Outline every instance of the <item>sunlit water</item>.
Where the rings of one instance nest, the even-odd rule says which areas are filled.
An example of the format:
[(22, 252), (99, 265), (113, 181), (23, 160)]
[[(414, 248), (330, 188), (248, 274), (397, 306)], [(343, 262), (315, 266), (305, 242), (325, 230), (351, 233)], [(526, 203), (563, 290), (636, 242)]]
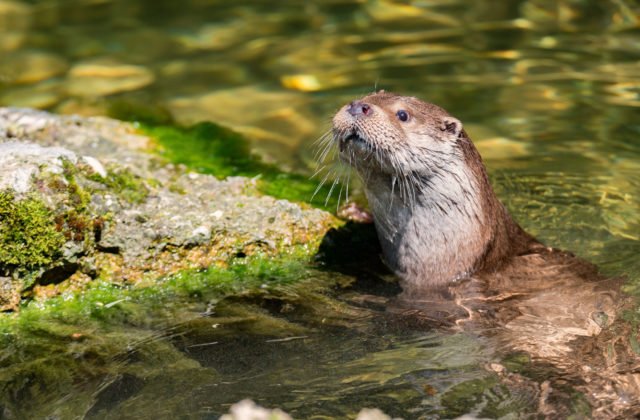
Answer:
[[(0, 1), (0, 105), (39, 107), (61, 113), (106, 114), (114, 101), (149, 103), (168, 110), (179, 124), (211, 119), (243, 132), (266, 159), (300, 171), (311, 170), (310, 144), (327, 130), (332, 113), (344, 102), (378, 88), (414, 95), (442, 106), (461, 120), (483, 154), (498, 193), (524, 227), (549, 244), (568, 249), (600, 265), (607, 274), (626, 275), (630, 285), (640, 282), (640, 83), (640, 7), (632, 1), (412, 1), (232, 2), (193, 0), (174, 2), (108, 0)], [(214, 418), (235, 401), (249, 396), (266, 405), (278, 405), (300, 417), (330, 418), (352, 415), (364, 406), (379, 406), (394, 415), (410, 418), (441, 415), (440, 395), (458, 383), (487, 375), (481, 365), (492, 357), (479, 341), (462, 335), (376, 327), (380, 313), (341, 329), (320, 328), (291, 342), (244, 331), (240, 325), (233, 335), (208, 335), (213, 323), (197, 323), (169, 342), (201, 366), (195, 370), (164, 360), (157, 362), (167, 373), (146, 382), (135, 375), (105, 381), (107, 391), (87, 386), (97, 402), (88, 417), (154, 417), (182, 413), (191, 418)], [(49, 402), (45, 391), (42, 405), (63, 406), (73, 397)]]

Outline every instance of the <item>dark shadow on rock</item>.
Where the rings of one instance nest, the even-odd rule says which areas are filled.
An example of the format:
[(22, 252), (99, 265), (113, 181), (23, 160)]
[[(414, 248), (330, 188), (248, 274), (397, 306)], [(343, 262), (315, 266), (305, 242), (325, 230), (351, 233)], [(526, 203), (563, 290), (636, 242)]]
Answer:
[(81, 264), (64, 261), (43, 273), (41, 277), (37, 280), (40, 285), (58, 284), (66, 280), (78, 270)]
[(324, 269), (337, 272), (355, 277), (356, 281), (351, 287), (358, 292), (372, 295), (391, 296), (397, 295), (401, 290), (395, 277), (380, 258), (382, 252), (374, 225), (360, 223), (348, 222), (343, 226), (337, 229), (331, 229), (327, 232), (322, 241), (315, 259)]

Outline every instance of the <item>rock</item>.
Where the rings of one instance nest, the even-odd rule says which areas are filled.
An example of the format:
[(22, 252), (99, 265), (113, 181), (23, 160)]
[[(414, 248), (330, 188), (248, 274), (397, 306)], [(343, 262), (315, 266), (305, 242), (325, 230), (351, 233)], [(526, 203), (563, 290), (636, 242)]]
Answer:
[(270, 410), (259, 406), (250, 400), (243, 400), (233, 405), (230, 409), (230, 414), (226, 414), (220, 417), (220, 420), (292, 420), (292, 417), (279, 409)]
[(0, 191), (10, 189), (19, 194), (24, 194), (31, 190), (33, 179), (39, 176), (41, 172), (46, 171), (56, 174), (61, 174), (63, 171), (63, 161), (66, 160), (72, 163), (77, 162), (77, 157), (72, 151), (58, 147), (43, 147), (37, 144), (11, 141), (11, 142), (0, 143)]
[(64, 73), (68, 66), (66, 60), (59, 56), (49, 52), (33, 50), (23, 50), (5, 58), (2, 66), (4, 73), (8, 75), (9, 82), (16, 84), (30, 84), (38, 82), (58, 76)]
[(284, 87), (291, 89), (303, 91), (308, 92), (318, 91), (322, 89), (322, 86), (316, 75), (310, 74), (296, 74), (294, 75), (286, 75), (281, 77), (281, 82)]
[(67, 83), (67, 90), (70, 95), (82, 97), (97, 97), (122, 92), (140, 89), (153, 83), (155, 79), (154, 74), (148, 69), (142, 66), (123, 63), (114, 60), (106, 59), (101, 59), (81, 62), (73, 66), (69, 71)]
[(149, 155), (136, 152), (148, 149), (151, 143), (149, 138), (138, 134), (133, 126), (102, 117), (84, 118), (73, 116), (58, 117), (46, 112), (27, 109), (0, 108), (0, 143), (8, 141), (23, 141), (32, 142), (45, 146), (62, 147), (73, 151), (79, 155), (92, 156), (97, 157), (103, 164), (123, 162), (133, 169), (140, 168), (143, 172), (152, 160)]
[(0, 277), (0, 311), (16, 310), (20, 302), (20, 288), (16, 281), (15, 281), (9, 277)]
[(237, 19), (223, 24), (209, 24), (201, 26), (194, 33), (185, 33), (177, 35), (176, 40), (188, 50), (221, 50), (244, 41), (247, 41), (255, 30), (242, 19)]
[(15, 86), (4, 90), (0, 97), (0, 104), (4, 104), (17, 107), (41, 108), (49, 108), (58, 104), (62, 99), (61, 82), (53, 80), (47, 80), (47, 81), (27, 86)]
[[(293, 420), (290, 415), (279, 409), (270, 409), (264, 408), (247, 399), (239, 402), (230, 407), (230, 413), (221, 416), (219, 420)], [(361, 410), (355, 420), (392, 420), (390, 416), (378, 409), (365, 408)]]
[(523, 84), (507, 89), (503, 90), (499, 96), (500, 105), (505, 109), (509, 109), (511, 104), (517, 103), (521, 104), (517, 110), (519, 115), (524, 115), (524, 112), (531, 111), (535, 112), (552, 110), (555, 112), (562, 112), (575, 107), (569, 93), (550, 84), (538, 83), (532, 84)]
[(250, 69), (245, 66), (240, 66), (234, 63), (224, 61), (222, 62), (207, 54), (195, 57), (175, 59), (168, 61), (160, 66), (158, 70), (163, 80), (167, 83), (183, 83), (184, 80), (197, 79), (202, 79), (215, 80), (218, 85), (232, 86), (245, 85), (252, 82), (252, 77), (250, 73)]
[[(115, 214), (113, 222), (103, 232), (99, 246), (105, 249), (118, 249), (126, 264), (136, 264), (136, 261), (154, 259), (168, 247), (189, 248), (210, 243), (213, 237), (218, 244), (237, 244), (224, 251), (227, 255), (238, 252), (250, 254), (249, 250), (270, 248), (265, 238), (279, 243), (292, 244), (297, 241), (290, 235), (291, 225), (302, 231), (313, 228), (314, 221), (322, 222), (321, 212), (314, 210), (302, 210), (299, 205), (265, 196), (239, 196), (236, 191), (251, 188), (251, 182), (243, 178), (221, 181), (209, 176), (201, 176), (196, 179), (180, 179), (176, 184), (179, 190), (191, 192), (183, 194), (161, 189), (155, 191), (145, 202)], [(272, 219), (273, 223), (268, 224), (263, 221)], [(227, 217), (214, 217), (222, 213)], [(201, 263), (205, 265), (206, 256)]]
[(379, 409), (375, 409), (365, 408), (360, 411), (357, 416), (355, 420), (392, 420), (390, 416), (387, 415)]
[(64, 100), (52, 109), (55, 112), (60, 114), (75, 115), (89, 117), (97, 115), (107, 115), (109, 111), (109, 106), (107, 100), (103, 97), (98, 98), (94, 97), (72, 97)]
[(0, 21), (3, 23), (7, 23), (12, 21), (15, 19), (23, 19), (30, 14), (31, 10), (31, 6), (25, 3), (20, 1), (8, 0), (2, 0), (0, 3)]
[[(183, 52), (180, 45), (172, 39), (172, 31), (168, 31), (161, 25), (148, 26), (146, 20), (142, 16), (134, 17), (129, 15), (127, 23), (128, 27), (126, 31), (120, 31), (110, 35), (110, 44), (116, 44), (119, 50), (126, 51), (128, 57), (134, 57), (136, 63), (156, 63), (170, 56), (182, 55)], [(113, 45), (110, 45), (107, 49), (114, 50)]]
[(365, 9), (368, 17), (377, 24), (387, 24), (391, 22), (401, 22), (405, 25), (414, 22), (431, 27), (437, 25), (447, 27), (459, 27), (462, 22), (449, 14), (437, 12), (433, 8), (425, 6), (421, 7), (403, 3), (399, 3), (387, 0), (380, 1), (366, 3)]
[[(172, 165), (145, 151), (153, 143), (150, 139), (137, 133), (132, 125), (105, 118), (83, 118), (75, 116), (55, 116), (45, 112), (22, 109), (0, 108), (0, 198), (11, 204), (0, 210), (0, 249), (0, 275), (9, 275), (18, 281), (6, 283), (0, 298), (8, 309), (15, 309), (15, 297), (26, 287), (45, 285), (40, 296), (49, 296), (67, 288), (68, 279), (88, 277), (135, 283), (143, 279), (154, 279), (186, 269), (205, 268), (213, 264), (224, 264), (230, 258), (255, 254), (277, 255), (299, 245), (316, 247), (326, 230), (336, 222), (328, 213), (257, 193), (254, 179), (235, 177), (219, 180), (210, 175), (188, 172), (184, 167)], [(34, 226), (22, 236), (13, 237), (14, 226), (27, 226)], [(39, 218), (31, 222), (29, 209), (37, 209)], [(32, 247), (33, 253), (19, 251)]]
[(484, 160), (497, 161), (501, 162), (491, 162), (492, 166), (495, 165), (502, 167), (506, 165), (514, 164), (515, 159), (529, 156), (531, 153), (529, 144), (521, 142), (502, 136), (497, 132), (484, 125), (470, 123), (465, 125), (465, 130), (470, 135)]

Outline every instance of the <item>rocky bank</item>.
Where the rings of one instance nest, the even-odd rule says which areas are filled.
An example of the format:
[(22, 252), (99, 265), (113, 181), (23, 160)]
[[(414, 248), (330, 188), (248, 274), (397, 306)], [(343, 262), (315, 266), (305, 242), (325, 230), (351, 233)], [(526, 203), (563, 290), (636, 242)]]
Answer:
[(257, 178), (231, 177), (221, 180), (212, 176), (188, 171), (184, 166), (171, 164), (152, 150), (159, 150), (155, 140), (141, 133), (135, 125), (105, 118), (85, 118), (74, 116), (60, 116), (28, 109), (0, 108), (0, 311), (16, 311), (25, 299), (41, 299), (80, 289), (97, 279), (118, 284), (148, 284), (163, 276), (187, 269), (205, 268), (213, 265), (224, 266), (230, 258), (243, 257), (258, 253), (265, 256), (301, 252), (309, 254), (314, 251), (323, 235), (336, 221), (328, 212), (261, 194), (256, 187)]

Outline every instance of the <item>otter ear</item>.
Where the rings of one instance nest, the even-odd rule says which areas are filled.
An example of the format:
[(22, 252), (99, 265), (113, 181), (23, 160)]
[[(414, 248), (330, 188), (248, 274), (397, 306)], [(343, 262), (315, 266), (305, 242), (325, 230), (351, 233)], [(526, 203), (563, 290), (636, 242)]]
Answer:
[(453, 117), (448, 116), (443, 118), (441, 124), (441, 130), (450, 134), (456, 139), (462, 130), (462, 123), (457, 119)]

